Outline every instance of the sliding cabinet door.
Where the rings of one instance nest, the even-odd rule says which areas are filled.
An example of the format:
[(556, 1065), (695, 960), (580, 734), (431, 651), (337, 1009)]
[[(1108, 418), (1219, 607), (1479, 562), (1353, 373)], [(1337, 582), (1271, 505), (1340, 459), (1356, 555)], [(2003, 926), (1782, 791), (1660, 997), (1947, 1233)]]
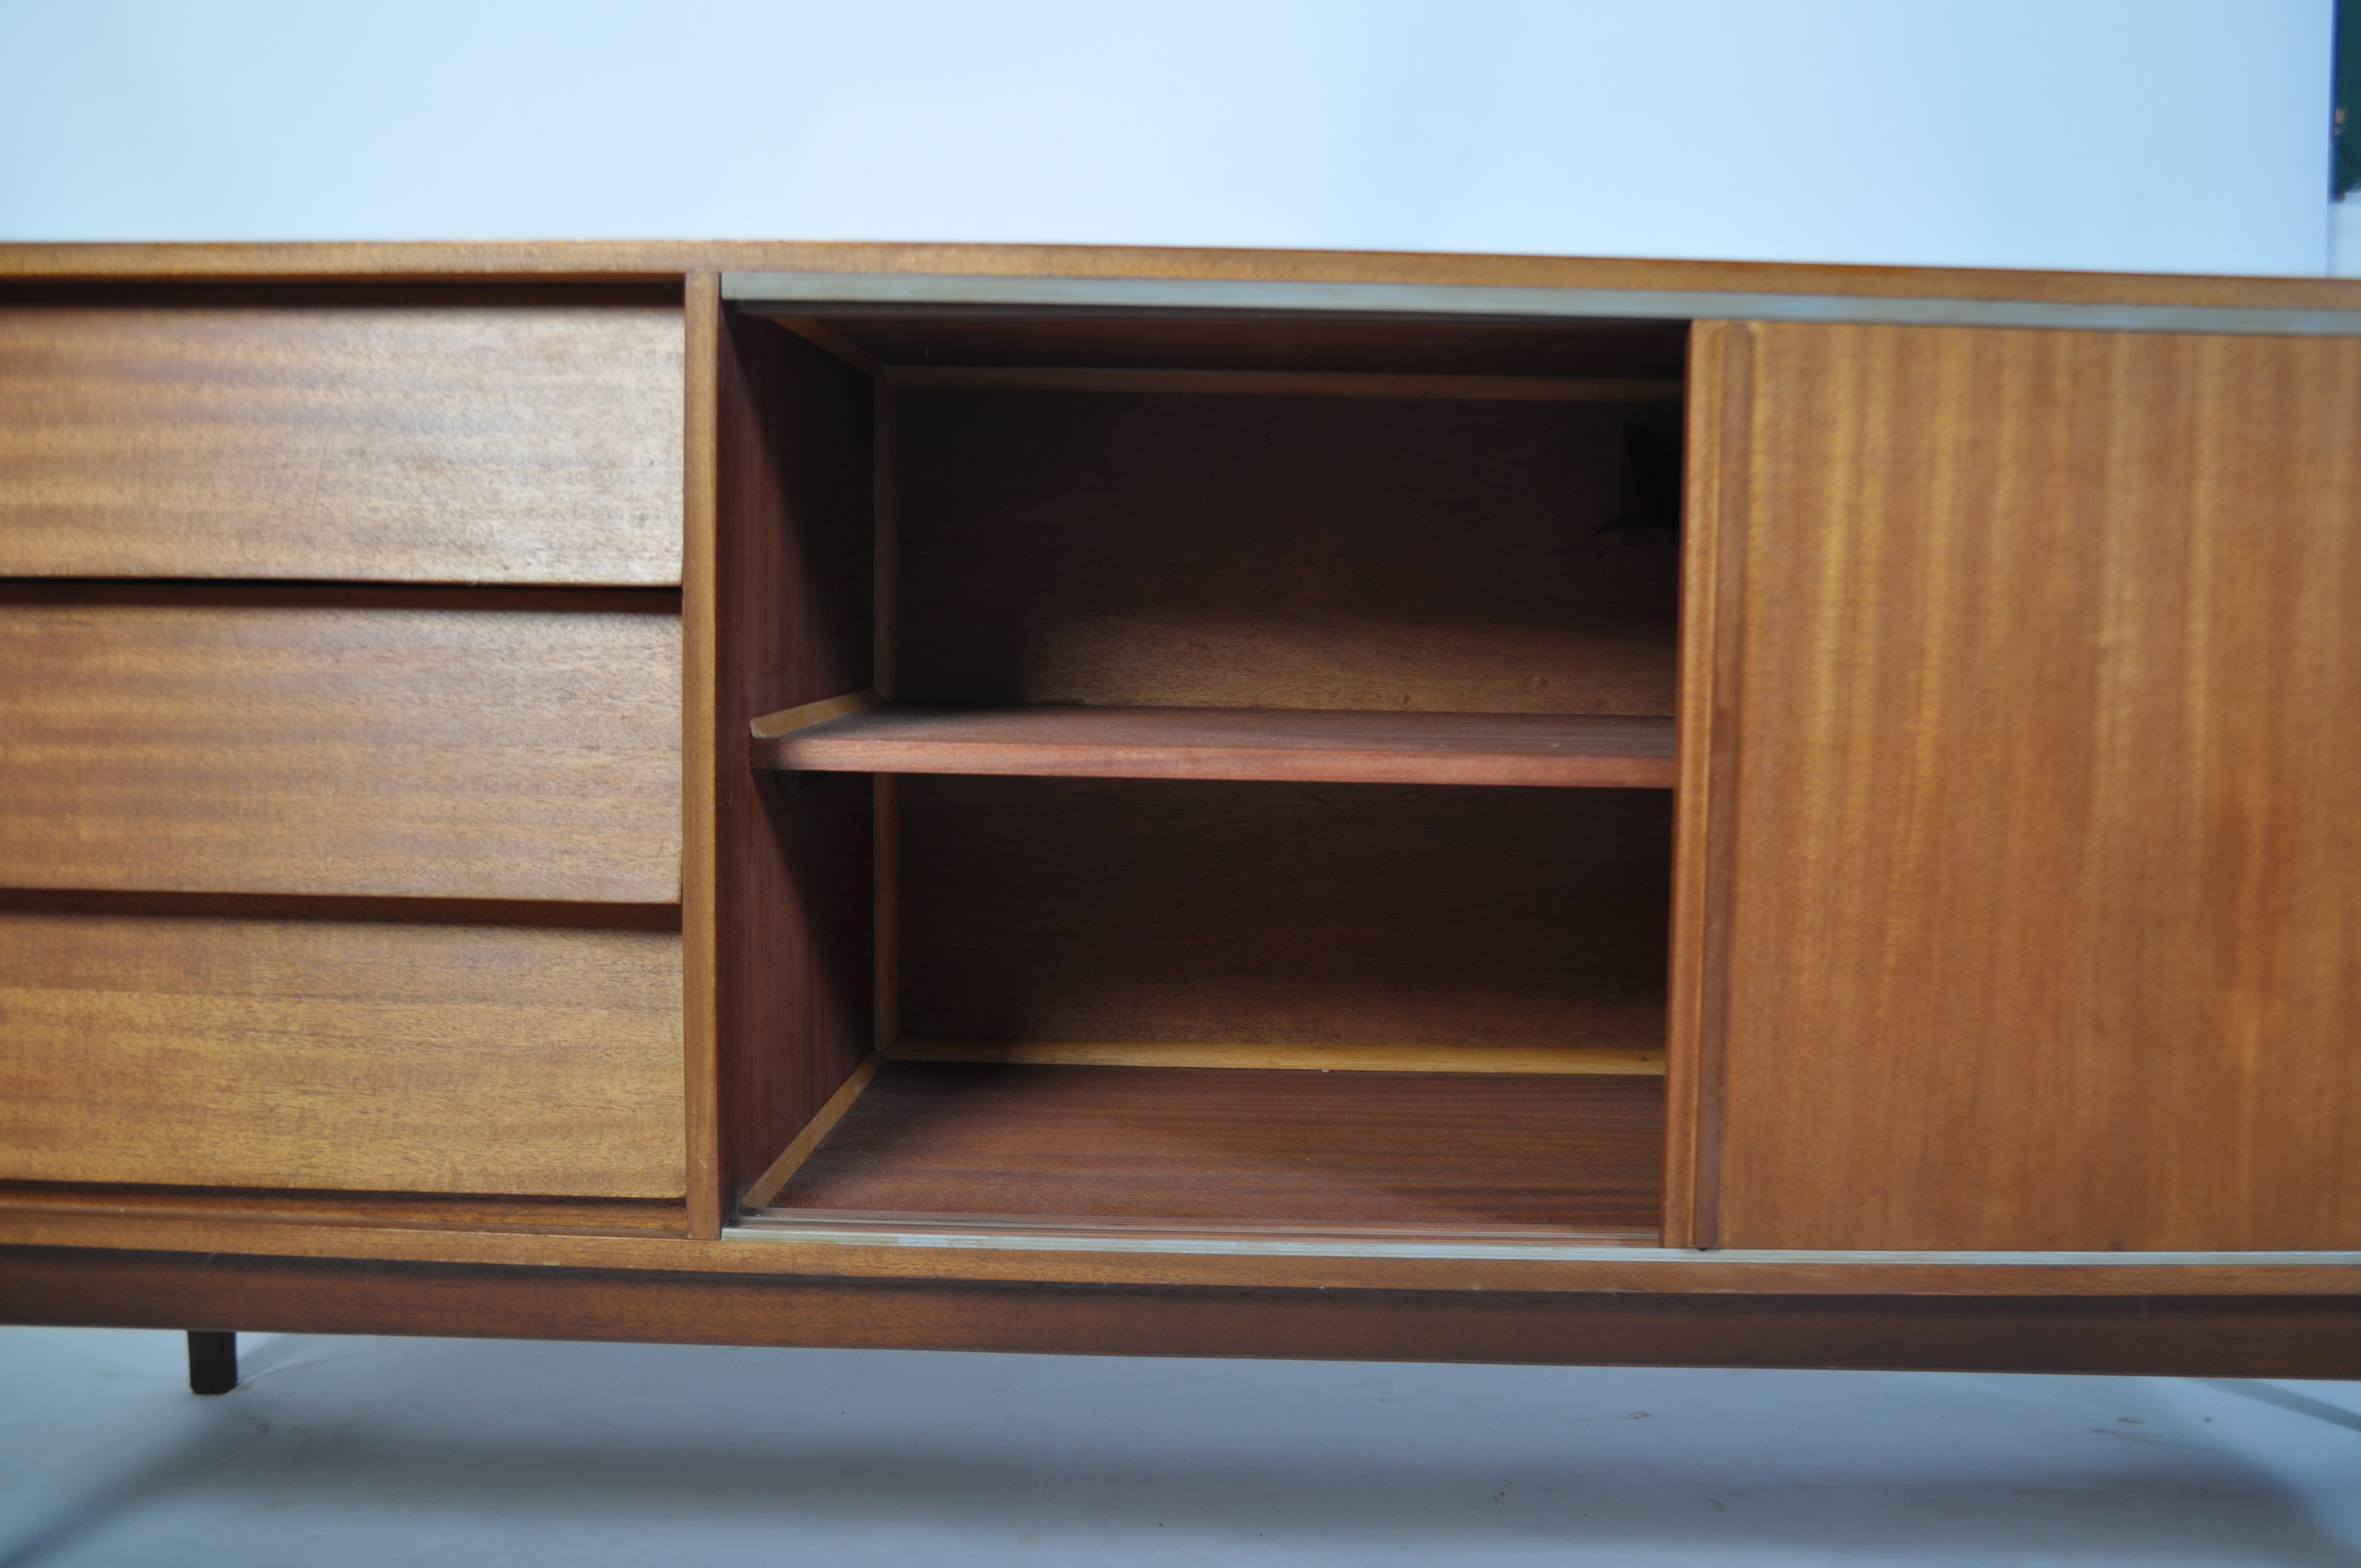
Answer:
[(1678, 1107), (1671, 1234), (1727, 1247), (2169, 1250), (2361, 1248), (2361, 341), (1917, 327), (1728, 324), (1697, 330), (1682, 870), (1674, 1045)]

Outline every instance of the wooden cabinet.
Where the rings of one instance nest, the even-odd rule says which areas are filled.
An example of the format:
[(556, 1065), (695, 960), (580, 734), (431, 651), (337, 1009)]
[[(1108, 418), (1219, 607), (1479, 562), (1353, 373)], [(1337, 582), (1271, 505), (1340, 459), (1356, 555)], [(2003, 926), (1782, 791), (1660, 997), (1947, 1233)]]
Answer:
[(1215, 1354), (2346, 1374), (2361, 1367), (2361, 296), (2351, 285), (1498, 259), (784, 246), (0, 250), (0, 1310), (31, 1321)]

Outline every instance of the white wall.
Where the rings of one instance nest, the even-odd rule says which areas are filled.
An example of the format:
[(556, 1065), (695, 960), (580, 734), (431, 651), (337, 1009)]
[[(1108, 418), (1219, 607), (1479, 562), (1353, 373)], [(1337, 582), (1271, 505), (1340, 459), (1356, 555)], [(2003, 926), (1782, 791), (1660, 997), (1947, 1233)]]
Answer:
[(853, 237), (1405, 248), (2319, 275), (2324, 269), (2331, 0), (1004, 0), (663, 5), (529, 0), (0, 1), (0, 237), (25, 239), (610, 237)]

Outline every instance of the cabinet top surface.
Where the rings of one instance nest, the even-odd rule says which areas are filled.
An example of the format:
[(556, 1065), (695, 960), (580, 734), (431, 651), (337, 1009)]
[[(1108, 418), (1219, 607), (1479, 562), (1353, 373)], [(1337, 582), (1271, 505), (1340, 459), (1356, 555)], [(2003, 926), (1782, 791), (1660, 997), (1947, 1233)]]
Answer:
[(700, 272), (750, 275), (1234, 285), (1262, 284), (1497, 291), (1636, 291), (1667, 296), (1671, 313), (1736, 313), (1679, 309), (1688, 296), (1817, 296), (1835, 299), (2026, 302), (2049, 305), (2342, 313), (2361, 311), (2361, 280), (2201, 277), (1703, 261), (1363, 252), (745, 241), (566, 241), (251, 244), (0, 244), (0, 280), (653, 280)]

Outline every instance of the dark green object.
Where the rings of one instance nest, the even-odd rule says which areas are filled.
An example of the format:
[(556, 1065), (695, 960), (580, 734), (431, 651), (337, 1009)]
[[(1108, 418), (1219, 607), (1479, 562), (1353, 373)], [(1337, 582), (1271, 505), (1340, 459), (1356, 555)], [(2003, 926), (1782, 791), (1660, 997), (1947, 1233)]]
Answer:
[(2348, 126), (2347, 103), (2361, 91), (2361, 0), (2338, 0), (2334, 27), (2332, 145), (2332, 199), (2340, 198), (2361, 183), (2361, 126)]

